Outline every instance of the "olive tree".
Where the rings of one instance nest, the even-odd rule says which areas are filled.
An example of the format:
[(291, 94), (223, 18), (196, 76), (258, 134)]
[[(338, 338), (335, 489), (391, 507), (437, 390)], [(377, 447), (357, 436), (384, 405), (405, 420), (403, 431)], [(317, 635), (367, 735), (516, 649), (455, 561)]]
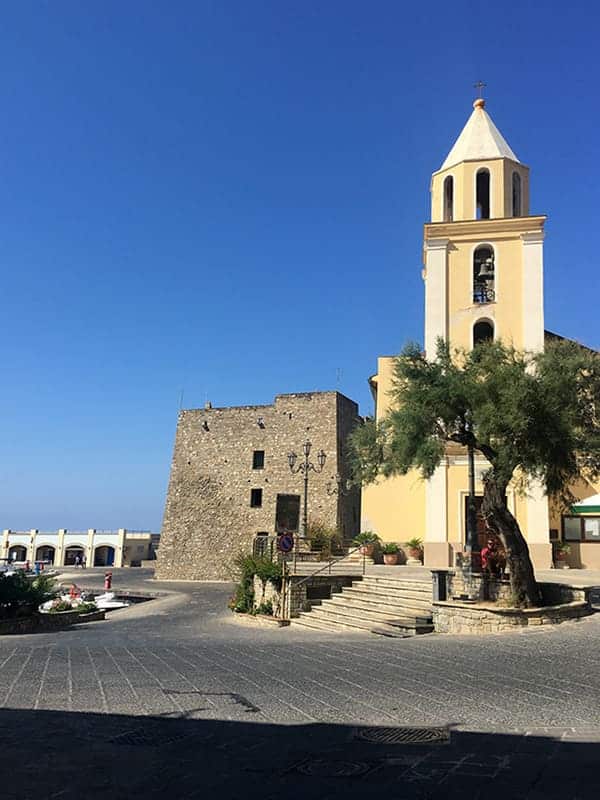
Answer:
[(539, 481), (548, 495), (561, 499), (564, 505), (572, 499), (569, 488), (579, 478), (597, 479), (600, 475), (600, 355), (566, 339), (549, 343), (544, 352), (532, 354), (496, 342), (478, 345), (471, 351), (453, 350), (442, 340), (438, 341), (436, 358), (428, 361), (417, 345), (408, 345), (396, 360), (391, 410), (382, 421), (367, 420), (352, 436), (350, 450), (355, 476), (363, 483), (373, 482), (379, 476), (403, 475), (416, 468), (425, 479), (431, 477), (445, 455), (448, 444), (470, 445), (485, 458), (489, 466), (483, 475), (482, 513), (491, 531), (498, 535), (506, 552), (513, 594), (520, 607), (536, 605), (540, 600), (527, 544), (517, 521), (507, 506), (506, 494), (509, 484), (524, 493), (533, 480)]

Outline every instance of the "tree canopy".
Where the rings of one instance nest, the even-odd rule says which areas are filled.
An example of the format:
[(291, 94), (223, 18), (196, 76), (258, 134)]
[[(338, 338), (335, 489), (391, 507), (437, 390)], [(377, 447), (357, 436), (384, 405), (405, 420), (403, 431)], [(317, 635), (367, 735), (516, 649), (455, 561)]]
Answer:
[[(600, 355), (567, 339), (549, 343), (544, 352), (534, 354), (520, 351), (499, 342), (480, 344), (470, 351), (453, 350), (440, 339), (435, 360), (427, 360), (419, 347), (409, 344), (396, 360), (391, 411), (380, 421), (369, 420), (354, 432), (351, 445), (354, 474), (363, 482), (372, 482), (379, 476), (402, 475), (417, 468), (425, 479), (431, 476), (443, 458), (448, 444), (471, 445), (488, 460), (489, 467), (484, 476), (484, 513), (505, 544), (512, 576), (518, 565), (510, 562), (512, 553), (528, 560), (527, 547), (515, 521), (506, 508), (505, 493), (509, 482), (519, 483), (523, 489), (531, 478), (539, 480), (548, 494), (570, 501), (570, 485), (579, 478), (597, 479), (600, 475)], [(515, 542), (507, 527), (508, 522), (513, 523), (522, 542)]]

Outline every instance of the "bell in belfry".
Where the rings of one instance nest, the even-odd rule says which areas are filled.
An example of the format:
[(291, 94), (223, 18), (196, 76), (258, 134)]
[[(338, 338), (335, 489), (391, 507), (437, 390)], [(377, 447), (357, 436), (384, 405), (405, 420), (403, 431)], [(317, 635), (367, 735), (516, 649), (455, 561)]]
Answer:
[(479, 281), (488, 281), (493, 280), (494, 276), (494, 266), (492, 258), (486, 258), (483, 262), (480, 268), (479, 273), (477, 277)]

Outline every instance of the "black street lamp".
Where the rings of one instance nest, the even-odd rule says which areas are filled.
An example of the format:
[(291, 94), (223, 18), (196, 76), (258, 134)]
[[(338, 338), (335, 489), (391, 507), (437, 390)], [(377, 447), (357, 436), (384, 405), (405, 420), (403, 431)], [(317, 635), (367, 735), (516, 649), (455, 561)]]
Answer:
[(303, 513), (302, 536), (305, 540), (307, 536), (308, 518), (308, 511), (307, 507), (308, 499), (308, 489), (309, 473), (311, 470), (317, 473), (322, 472), (326, 459), (326, 454), (322, 449), (317, 452), (317, 461), (318, 467), (309, 461), (309, 457), (312, 445), (307, 439), (302, 448), (305, 459), (296, 466), (298, 456), (293, 451), (288, 454), (288, 460), (290, 471), (294, 474), (302, 473), (304, 477), (304, 494)]
[(467, 442), (468, 466), (468, 490), (467, 511), (466, 552), (470, 570), (473, 571), (479, 571), (479, 558), (478, 554), (480, 550), (477, 533), (477, 514), (475, 488), (475, 479), (474, 450), (472, 438), (472, 423), (469, 414), (465, 424), (465, 428), (469, 435)]

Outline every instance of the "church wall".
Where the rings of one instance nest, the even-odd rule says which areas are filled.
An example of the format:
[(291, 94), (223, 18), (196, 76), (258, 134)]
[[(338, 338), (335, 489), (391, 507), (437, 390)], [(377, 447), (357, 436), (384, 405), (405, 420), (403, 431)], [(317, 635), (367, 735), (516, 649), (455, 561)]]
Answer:
[(395, 357), (380, 357), (378, 360), (378, 374), (377, 372), (378, 383), (377, 402), (375, 411), (378, 422), (383, 419), (389, 411), (392, 404), (391, 389), (392, 391)]
[(384, 542), (392, 541), (401, 544), (414, 537), (425, 539), (425, 483), (417, 471), (412, 471), (405, 476), (399, 476), (379, 481), (378, 483), (364, 488), (362, 502), (363, 512), (361, 526), (363, 530), (374, 530)]

